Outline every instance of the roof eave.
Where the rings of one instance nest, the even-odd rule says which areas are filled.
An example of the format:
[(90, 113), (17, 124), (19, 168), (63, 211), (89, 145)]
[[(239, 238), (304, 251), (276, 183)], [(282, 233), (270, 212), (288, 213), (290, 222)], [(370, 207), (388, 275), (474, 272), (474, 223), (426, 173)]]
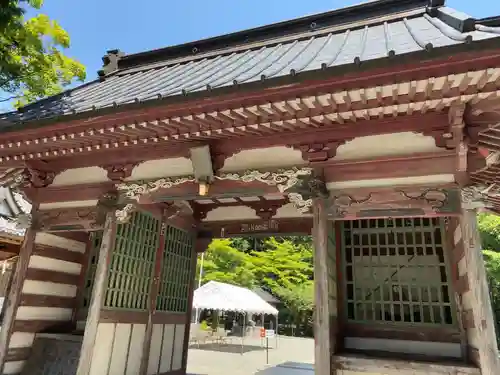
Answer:
[(322, 70), (317, 70), (300, 73), (294, 76), (288, 75), (275, 78), (248, 83), (241, 85), (231, 86), (181, 95), (172, 96), (140, 102), (132, 103), (114, 107), (110, 107), (61, 116), (12, 123), (8, 126), (0, 127), (0, 134), (39, 128), (59, 123), (85, 119), (92, 117), (119, 113), (134, 110), (169, 105), (238, 93), (244, 93), (283, 86), (330, 78), (351, 73), (362, 70), (366, 71), (394, 66), (393, 74), (397, 77), (397, 68), (409, 63), (428, 61), (463, 53), (468, 53), (477, 51), (494, 50), (500, 49), (500, 38), (492, 38), (469, 43), (465, 43), (433, 49), (429, 51), (424, 50), (396, 56), (365, 61), (360, 64), (355, 63), (332, 67)]

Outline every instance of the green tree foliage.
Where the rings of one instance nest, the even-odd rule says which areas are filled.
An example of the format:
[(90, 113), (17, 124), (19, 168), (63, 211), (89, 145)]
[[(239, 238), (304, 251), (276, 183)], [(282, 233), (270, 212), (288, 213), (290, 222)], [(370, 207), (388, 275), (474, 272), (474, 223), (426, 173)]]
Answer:
[[(64, 55), (62, 51), (70, 46), (70, 39), (68, 34), (57, 22), (52, 20), (46, 15), (40, 14), (30, 19), (25, 20), (22, 4), (19, 0), (8, 0), (7, 6), (2, 8), (0, 15), (0, 90), (7, 94), (0, 101), (6, 101), (15, 100), (14, 105), (18, 107), (46, 96), (57, 94), (75, 80), (83, 81), (85, 77), (85, 67), (77, 61)], [(24, 2), (35, 8), (40, 8), (44, 0), (30, 0)]]
[[(251, 260), (251, 256), (231, 246), (231, 240), (227, 239), (217, 239), (212, 241), (204, 255), (202, 275), (202, 284), (211, 281), (218, 281), (230, 284), (248, 287), (253, 287), (255, 284), (255, 277)], [(198, 275), (201, 265), (201, 261), (199, 258), (198, 263)]]
[(482, 245), (484, 249), (488, 249), (494, 251), (500, 252), (500, 216), (484, 213), (478, 214), (478, 222), (479, 228), (481, 235)]
[(295, 286), (303, 284), (312, 279), (313, 272), (312, 263), (312, 247), (301, 244), (295, 244), (288, 240), (279, 241), (274, 238), (270, 238), (264, 242), (264, 251), (255, 251), (251, 253), (252, 257), (251, 260), (254, 267), (254, 272), (261, 285), (275, 293), (282, 288), (291, 289)]

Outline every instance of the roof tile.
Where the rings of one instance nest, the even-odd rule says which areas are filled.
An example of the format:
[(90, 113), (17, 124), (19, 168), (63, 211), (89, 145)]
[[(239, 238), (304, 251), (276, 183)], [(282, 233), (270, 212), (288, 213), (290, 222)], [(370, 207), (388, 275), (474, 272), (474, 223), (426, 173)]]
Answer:
[[(170, 63), (168, 59), (161, 65), (157, 64), (117, 71), (107, 77), (102, 81), (97, 80), (26, 107), (22, 111), (4, 114), (0, 119), (14, 122), (53, 117), (143, 101), (155, 100), (161, 97), (177, 96), (234, 85), (238, 85), (290, 75), (379, 59), (392, 55), (402, 55), (469, 42), (500, 37), (495, 28), (478, 27), (480, 30), (462, 33), (442, 20), (448, 20), (450, 24), (455, 25), (468, 16), (448, 8), (444, 8), (445, 17), (431, 17), (423, 7), (420, 13), (407, 18), (403, 17), (396, 17), (389, 21), (377, 24), (371, 19), (363, 24), (358, 22), (352, 28), (338, 29), (331, 33), (327, 27), (324, 33), (300, 34), (294, 39), (276, 44), (276, 37), (256, 46), (250, 43), (248, 49), (242, 49), (241, 45), (220, 50), (216, 56), (204, 57), (194, 53), (190, 59), (180, 63), (178, 59)], [(450, 21), (454, 16), (458, 17), (455, 22)]]

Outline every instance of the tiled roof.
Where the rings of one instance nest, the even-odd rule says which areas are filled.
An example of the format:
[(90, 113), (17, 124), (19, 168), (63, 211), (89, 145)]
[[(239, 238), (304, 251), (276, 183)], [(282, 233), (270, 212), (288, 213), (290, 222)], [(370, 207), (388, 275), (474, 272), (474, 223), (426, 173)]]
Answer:
[(385, 60), (391, 57), (436, 50), (445, 47), (473, 44), (482, 40), (500, 38), (500, 27), (493, 21), (486, 26), (466, 14), (444, 6), (442, 0), (380, 0), (369, 3), (225, 36), (127, 56), (117, 51), (112, 51), (104, 57), (105, 65), (101, 78), (61, 94), (27, 106), (20, 112), (14, 112), (0, 116), (0, 121), (14, 122), (35, 120), (92, 111), (134, 103), (152, 101), (168, 97), (180, 96), (260, 82), (269, 82), (276, 78), (295, 76), (302, 73), (334, 69), (351, 65), (359, 65), (372, 60)]

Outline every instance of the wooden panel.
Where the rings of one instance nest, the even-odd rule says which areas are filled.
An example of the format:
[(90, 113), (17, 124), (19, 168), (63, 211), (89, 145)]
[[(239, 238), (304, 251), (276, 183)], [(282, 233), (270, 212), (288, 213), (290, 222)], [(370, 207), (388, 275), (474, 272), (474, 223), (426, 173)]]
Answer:
[(32, 255), (36, 255), (49, 258), (56, 259), (68, 262), (81, 264), (84, 256), (83, 253), (71, 251), (66, 249), (51, 247), (40, 245), (36, 245)]
[(171, 324), (168, 324), (164, 326), (163, 336), (162, 351), (160, 363), (160, 367), (159, 372), (161, 373), (165, 373), (171, 370), (174, 344), (175, 325)]
[(185, 324), (176, 324), (175, 327), (175, 335), (173, 352), (172, 359), (172, 370), (178, 370), (182, 368), (183, 351), (184, 337)]
[(152, 315), (152, 321), (153, 323), (162, 324), (182, 324), (186, 322), (186, 314), (184, 313), (173, 313), (167, 312), (155, 311)]
[(51, 270), (30, 268), (29, 267), (26, 278), (31, 280), (44, 281), (56, 283), (74, 285), (78, 285), (79, 278), (78, 274), (73, 274), (56, 271)]
[(387, 339), (391, 339), (417, 341), (444, 342), (459, 343), (461, 342), (460, 332), (459, 332), (458, 328), (436, 327), (433, 328), (429, 327), (414, 327), (402, 326), (388, 323), (382, 324), (376, 324), (348, 323), (345, 327), (345, 335), (353, 337), (361, 337)]
[(72, 323), (67, 321), (40, 320), (16, 320), (13, 327), (13, 332), (22, 332), (37, 333), (41, 332), (48, 333), (63, 332), (67, 332), (72, 331), (73, 327)]
[(147, 371), (147, 375), (157, 374), (159, 369), (162, 351), (163, 331), (163, 324), (154, 324), (152, 328), (152, 335), (149, 355)]
[(131, 353), (128, 357), (126, 371), (125, 375), (135, 375), (139, 374), (142, 358), (143, 347), (145, 336), (146, 324), (135, 324), (132, 326), (132, 330), (130, 342), (129, 353)]
[(115, 323), (123, 323), (142, 324), (146, 324), (148, 320), (148, 313), (145, 311), (121, 310), (107, 309), (101, 309), (100, 316), (100, 322)]
[(23, 361), (28, 359), (31, 349), (30, 347), (24, 347), (20, 348), (9, 348), (6, 358), (6, 362)]
[(69, 308), (73, 308), (76, 304), (76, 299), (73, 297), (67, 297), (51, 296), (31, 294), (21, 294), (20, 306), (39, 306), (50, 307)]
[(125, 372), (127, 363), (127, 359), (129, 355), (135, 355), (135, 353), (129, 353), (129, 347), (131, 336), (132, 328), (132, 324), (116, 324), (115, 328), (115, 332), (112, 352), (108, 375), (123, 375)]
[(89, 375), (101, 375), (108, 372), (112, 355), (115, 330), (115, 324), (111, 323), (99, 323), (91, 359)]

